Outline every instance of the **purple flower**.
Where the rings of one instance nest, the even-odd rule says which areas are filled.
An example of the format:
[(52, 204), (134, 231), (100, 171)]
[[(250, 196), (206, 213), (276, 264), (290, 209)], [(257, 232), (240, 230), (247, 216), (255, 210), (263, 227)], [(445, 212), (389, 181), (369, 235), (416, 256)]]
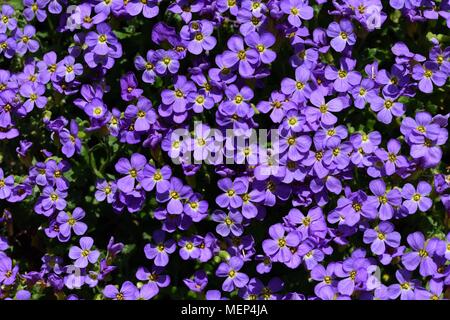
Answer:
[(432, 206), (432, 200), (427, 196), (431, 193), (432, 189), (431, 185), (424, 181), (420, 181), (417, 186), (417, 191), (412, 184), (408, 183), (403, 186), (402, 191), (402, 197), (406, 200), (402, 203), (408, 210), (409, 214), (415, 214), (418, 208), (422, 212), (428, 211)]
[(81, 268), (85, 268), (90, 263), (95, 264), (100, 256), (100, 252), (96, 250), (92, 250), (92, 247), (95, 241), (90, 237), (82, 237), (80, 240), (80, 247), (76, 246), (72, 246), (70, 249), (69, 254), (70, 259), (75, 260), (74, 266)]
[(6, 30), (14, 31), (17, 27), (17, 20), (13, 17), (14, 13), (14, 9), (11, 5), (4, 4), (3, 6), (2, 4), (0, 23), (0, 33), (6, 33)]
[(150, 243), (145, 246), (144, 251), (147, 258), (154, 261), (155, 265), (158, 266), (163, 267), (167, 265), (169, 261), (169, 255), (175, 251), (176, 247), (176, 243), (173, 239), (165, 240), (165, 232), (157, 230), (153, 234), (153, 239), (155, 244)]
[(137, 298), (138, 294), (138, 290), (135, 285), (131, 282), (129, 281), (125, 281), (122, 285), (120, 289), (120, 291), (116, 286), (112, 285), (108, 285), (104, 288), (103, 293), (103, 295), (107, 298), (115, 300), (134, 300)]
[(269, 64), (273, 62), (276, 58), (276, 53), (272, 50), (268, 48), (272, 47), (275, 43), (275, 38), (270, 32), (262, 33), (261, 35), (256, 32), (252, 32), (245, 36), (245, 43), (251, 48), (258, 52), (260, 61), (265, 64)]
[(243, 232), (243, 228), (241, 224), (243, 219), (241, 213), (235, 209), (231, 209), (228, 214), (220, 210), (215, 210), (212, 216), (212, 220), (219, 223), (216, 228), (216, 232), (222, 236), (227, 237), (231, 233), (235, 236), (240, 236)]
[(202, 54), (203, 50), (208, 51), (212, 50), (216, 46), (217, 40), (211, 35), (213, 32), (213, 24), (205, 19), (201, 21), (192, 21), (187, 25), (183, 26), (180, 32), (180, 35), (183, 40), (188, 41), (188, 45), (187, 47), (188, 51), (195, 55)]
[(15, 37), (17, 41), (16, 50), (18, 54), (23, 56), (28, 51), (32, 52), (32, 53), (36, 52), (39, 48), (39, 44), (38, 41), (34, 40), (33, 37), (35, 36), (36, 32), (36, 28), (30, 25), (26, 25), (23, 30), (23, 31), (20, 29), (16, 29)]
[(25, 18), (27, 21), (31, 21), (36, 15), (38, 22), (43, 22), (47, 18), (47, 14), (45, 10), (46, 5), (47, 5), (49, 0), (24, 0), (23, 3), (26, 8), (24, 9), (23, 14)]
[(375, 196), (369, 196), (368, 201), (369, 205), (374, 205), (378, 210), (379, 218), (384, 221), (392, 218), (394, 214), (394, 206), (399, 206), (401, 203), (401, 192), (397, 189), (393, 189), (389, 191), (386, 190), (386, 185), (382, 179), (376, 179), (378, 180), (373, 180), (369, 183), (369, 187), (372, 192)]
[(158, 2), (160, 1), (156, 0), (132, 0), (127, 3), (126, 8), (126, 12), (132, 16), (136, 16), (140, 14), (142, 12), (143, 16), (150, 19), (158, 15), (159, 11)]
[(288, 20), (291, 25), (295, 27), (301, 27), (302, 23), (301, 19), (306, 20), (312, 20), (314, 12), (312, 7), (308, 6), (308, 4), (301, 0), (282, 0), (280, 3), (280, 8), (284, 13), (289, 15)]
[(7, 286), (11, 285), (15, 282), (19, 269), (19, 268), (16, 264), (13, 268), (12, 260), (0, 251), (0, 283)]
[(14, 184), (14, 179), (13, 175), (8, 175), (10, 176), (5, 177), (2, 168), (0, 168), (0, 199), (6, 199), (10, 196), (12, 188), (13, 188)]
[(85, 213), (83, 209), (78, 207), (73, 210), (72, 214), (64, 211), (59, 213), (56, 219), (59, 225), (59, 232), (65, 237), (69, 238), (71, 235), (71, 231), (73, 230), (75, 234), (80, 236), (84, 234), (87, 229), (87, 225), (80, 221), (85, 217)]
[(356, 37), (353, 31), (353, 27), (351, 21), (346, 19), (342, 19), (339, 23), (335, 22), (330, 23), (327, 30), (327, 35), (332, 38), (333, 38), (330, 43), (333, 48), (338, 52), (343, 52), (347, 45), (351, 46), (356, 43)]
[(236, 287), (241, 288), (245, 286), (249, 281), (249, 277), (244, 273), (238, 271), (243, 267), (244, 261), (238, 257), (233, 257), (227, 262), (222, 262), (218, 267), (215, 274), (219, 277), (224, 277), (226, 278), (222, 286), (222, 290), (229, 292), (233, 291)]
[(419, 272), (423, 277), (435, 274), (437, 270), (437, 266), (432, 257), (436, 250), (438, 242), (437, 239), (432, 239), (425, 241), (424, 235), (420, 232), (415, 232), (407, 236), (407, 241), (413, 250), (413, 251), (405, 254), (402, 258), (402, 262), (406, 269), (410, 271), (415, 271), (420, 264)]
[(208, 283), (208, 279), (206, 273), (202, 270), (200, 270), (195, 272), (193, 279), (184, 279), (183, 281), (188, 288), (192, 291), (195, 292), (202, 292)]
[(396, 248), (400, 245), (400, 241), (401, 237), (400, 233), (394, 231), (394, 226), (391, 222), (383, 221), (374, 229), (369, 229), (365, 230), (363, 239), (364, 243), (371, 244), (371, 249), (374, 254), (379, 255), (384, 254), (387, 245), (392, 248)]
[(182, 181), (178, 178), (172, 177), (170, 180), (170, 185), (168, 189), (161, 193), (157, 193), (156, 198), (158, 202), (163, 203), (167, 202), (167, 209), (170, 214), (181, 214), (183, 211), (183, 203), (184, 199), (188, 198), (192, 191), (190, 187), (183, 185)]
[(419, 81), (418, 86), (420, 90), (425, 93), (429, 93), (433, 92), (433, 84), (439, 87), (443, 86), (446, 81), (448, 76), (443, 72), (439, 70), (439, 65), (436, 63), (426, 61), (422, 67), (420, 64), (414, 65), (413, 72), (412, 76), (414, 79)]
[(361, 75), (358, 71), (353, 71), (356, 65), (356, 60), (348, 58), (342, 58), (340, 61), (340, 69), (338, 69), (333, 66), (327, 66), (325, 69), (325, 78), (329, 80), (333, 81), (333, 87), (337, 92), (344, 93), (349, 91), (355, 86), (361, 83)]
[(72, 82), (75, 78), (77, 76), (82, 74), (83, 72), (83, 66), (79, 63), (75, 63), (75, 58), (72, 56), (68, 56), (62, 60), (58, 65), (56, 71), (57, 76), (64, 79), (66, 83)]
[(377, 113), (377, 119), (381, 122), (389, 125), (392, 121), (392, 116), (401, 117), (405, 112), (405, 108), (403, 104), (399, 102), (397, 102), (393, 99), (389, 97), (384, 96), (384, 98), (378, 96), (373, 98), (368, 102), (370, 102), (370, 106), (373, 111)]
[(253, 49), (245, 49), (242, 37), (235, 35), (230, 38), (227, 43), (228, 50), (223, 53), (222, 57), (224, 65), (228, 68), (231, 68), (238, 65), (239, 72), (242, 77), (248, 77), (252, 76), (255, 70), (255, 66), (259, 60), (259, 55), (257, 51)]
[(131, 192), (135, 187), (136, 178), (137, 180), (141, 177), (143, 169), (148, 160), (142, 155), (138, 153), (134, 153), (131, 157), (131, 161), (125, 158), (122, 158), (116, 163), (115, 168), (117, 172), (126, 175), (117, 181), (117, 185), (120, 190), (126, 193)]
[(273, 260), (278, 262), (285, 263), (291, 260), (292, 254), (290, 248), (294, 248), (297, 247), (301, 240), (298, 233), (293, 231), (286, 234), (286, 231), (282, 224), (274, 224), (269, 229), (269, 235), (273, 238), (264, 240), (262, 244), (264, 252)]
[(138, 88), (138, 83), (136, 77), (133, 72), (128, 72), (128, 73), (121, 77), (120, 81), (121, 91), (121, 96), (124, 101), (131, 101), (141, 96), (143, 92), (143, 90)]

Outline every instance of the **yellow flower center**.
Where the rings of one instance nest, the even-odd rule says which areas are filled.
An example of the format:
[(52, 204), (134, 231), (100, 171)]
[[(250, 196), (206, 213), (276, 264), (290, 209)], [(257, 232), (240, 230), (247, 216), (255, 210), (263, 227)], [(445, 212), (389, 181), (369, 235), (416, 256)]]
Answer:
[(387, 109), (388, 109), (392, 108), (393, 104), (392, 100), (387, 99), (384, 103), (384, 107)]
[(246, 59), (246, 51), (244, 50), (242, 50), (238, 52), (238, 57), (241, 61), (242, 60)]
[(297, 90), (302, 90), (304, 87), (305, 86), (304, 83), (298, 81), (297, 80), (296, 85)]
[(107, 36), (104, 34), (103, 34), (99, 36), (98, 41), (101, 43), (106, 43), (107, 41)]
[(428, 256), (428, 252), (426, 250), (422, 249), (419, 251), (419, 256), (423, 258)]
[(395, 162), (397, 158), (397, 156), (395, 154), (391, 153), (389, 153), (388, 156), (389, 161), (391, 162)]
[(280, 248), (284, 247), (286, 246), (286, 242), (285, 238), (281, 238), (278, 240), (278, 244)]
[(416, 128), (419, 132), (424, 133), (426, 132), (426, 128), (424, 126), (420, 125)]
[(294, 145), (296, 141), (295, 137), (290, 137), (290, 139), (289, 137), (287, 141), (288, 143), (288, 144), (292, 146), (293, 145)]
[(196, 101), (196, 103), (200, 105), (204, 103), (205, 99), (202, 95), (198, 95), (200, 96), (197, 96)]
[(177, 98), (182, 98), (184, 95), (182, 91), (178, 89), (176, 91), (175, 89), (175, 94)]
[(154, 177), (153, 177), (155, 181), (159, 181), (162, 180), (162, 175), (158, 172), (157, 171), (154, 175)]
[(224, 220), (225, 224), (229, 226), (233, 224), (233, 221), (228, 217), (227, 216)]
[(200, 41), (202, 41), (204, 37), (203, 36), (201, 33), (197, 33), (195, 36), (195, 40)]
[(386, 204), (387, 202), (388, 201), (386, 196), (379, 196), (378, 198), (380, 203), (382, 204)]
[(415, 201), (419, 201), (421, 199), (421, 195), (417, 193), (413, 195), (413, 200)]
[(340, 32), (340, 37), (345, 40), (349, 37), (348, 36), (346, 32)]
[(344, 70), (339, 70), (338, 73), (339, 78), (343, 79), (344, 78), (347, 76), (347, 72)]
[(137, 171), (135, 169), (131, 169), (129, 172), (129, 173), (132, 178), (136, 178), (137, 174)]
[(317, 161), (321, 161), (323, 157), (323, 152), (321, 151), (319, 151), (315, 153), (315, 157)]
[(179, 199), (179, 195), (178, 192), (174, 191), (172, 191), (170, 195), (171, 195), (171, 198), (176, 200)]

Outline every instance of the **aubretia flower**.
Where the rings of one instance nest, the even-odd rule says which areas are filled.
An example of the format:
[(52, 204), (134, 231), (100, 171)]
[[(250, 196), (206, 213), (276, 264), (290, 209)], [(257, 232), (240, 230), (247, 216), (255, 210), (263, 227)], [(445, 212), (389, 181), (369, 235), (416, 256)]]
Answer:
[(31, 112), (35, 106), (41, 109), (44, 108), (47, 103), (47, 99), (44, 95), (45, 91), (45, 86), (29, 83), (25, 83), (20, 89), (20, 93), (22, 97), (28, 98), (24, 103), (24, 107), (26, 108), (27, 112)]
[(367, 229), (364, 233), (364, 239), (363, 239), (365, 243), (371, 244), (371, 249), (374, 254), (381, 255), (386, 251), (386, 245), (392, 248), (397, 248), (400, 244), (400, 239), (401, 237), (399, 233), (394, 231), (394, 227), (392, 223), (383, 221), (374, 229)]
[(183, 281), (188, 288), (192, 291), (195, 292), (202, 292), (208, 283), (208, 279), (206, 273), (202, 270), (198, 270), (194, 275), (193, 279), (184, 279)]
[(299, 27), (303, 24), (301, 20), (308, 20), (312, 19), (314, 11), (312, 7), (308, 6), (308, 4), (301, 0), (282, 0), (280, 4), (280, 8), (284, 13), (289, 15), (288, 20), (291, 25), (295, 27)]
[(120, 289), (120, 291), (116, 286), (112, 285), (108, 285), (104, 288), (103, 293), (103, 295), (107, 298), (115, 300), (135, 300), (138, 294), (138, 290), (135, 285), (131, 282), (129, 281), (125, 281), (122, 285)]
[(147, 162), (146, 158), (142, 154), (136, 153), (131, 156), (131, 160), (124, 158), (119, 159), (115, 166), (116, 171), (122, 174), (127, 175), (117, 180), (117, 185), (120, 190), (124, 192), (130, 192), (134, 189), (135, 185), (136, 179), (139, 179), (142, 174), (142, 170)]
[(231, 209), (228, 214), (220, 210), (215, 211), (212, 216), (212, 220), (219, 223), (216, 228), (216, 232), (222, 236), (227, 237), (231, 233), (236, 236), (240, 236), (243, 232), (243, 228), (241, 224), (243, 219), (241, 214), (239, 211)]
[(402, 195), (405, 200), (402, 204), (407, 208), (409, 213), (412, 214), (416, 213), (417, 209), (423, 212), (425, 212), (431, 208), (432, 204), (432, 200), (428, 196), (431, 192), (432, 188), (428, 183), (424, 181), (420, 181), (417, 186), (417, 191), (412, 184), (408, 183), (403, 186), (402, 191)]
[(156, 197), (159, 202), (163, 203), (167, 202), (167, 209), (170, 214), (181, 214), (183, 211), (183, 205), (182, 201), (190, 195), (191, 191), (190, 187), (183, 185), (182, 181), (178, 178), (172, 177), (170, 180), (170, 185), (168, 189), (161, 193), (157, 193)]
[(97, 262), (100, 255), (100, 252), (96, 250), (92, 250), (92, 247), (95, 241), (90, 237), (82, 237), (80, 240), (80, 247), (76, 246), (71, 247), (69, 252), (69, 256), (72, 260), (76, 260), (74, 264), (76, 267), (83, 268), (87, 267), (89, 263), (93, 264)]
[(153, 260), (156, 266), (164, 267), (168, 264), (169, 260), (169, 255), (175, 251), (176, 247), (176, 242), (172, 239), (165, 241), (165, 233), (158, 230), (154, 232), (153, 237), (155, 244), (147, 244), (144, 249), (145, 254), (148, 259)]
[(81, 151), (81, 145), (82, 147), (81, 141), (78, 136), (78, 130), (79, 132), (78, 126), (75, 120), (71, 120), (70, 125), (70, 130), (65, 128), (59, 131), (59, 137), (62, 144), (62, 151), (64, 155), (69, 158), (73, 156), (76, 152), (78, 155)]
[(83, 72), (83, 66), (79, 63), (75, 63), (75, 58), (71, 56), (67, 56), (64, 60), (59, 63), (55, 73), (59, 76), (57, 77), (63, 78), (67, 82), (72, 82), (75, 78), (77, 76), (82, 74)]
[(39, 44), (38, 41), (34, 40), (33, 37), (34, 37), (36, 33), (36, 29), (32, 26), (30, 25), (26, 25), (23, 30), (23, 31), (20, 29), (16, 29), (15, 37), (17, 40), (16, 50), (18, 54), (23, 55), (28, 51), (32, 52), (32, 53), (36, 52), (39, 48)]
[(19, 268), (17, 265), (13, 266), (12, 260), (8, 257), (2, 253), (0, 251), (0, 284), (7, 286), (11, 285), (15, 282), (17, 274), (18, 274)]
[(218, 41), (211, 35), (213, 32), (213, 24), (205, 19), (201, 21), (192, 21), (187, 25), (183, 26), (180, 32), (180, 37), (189, 43), (187, 47), (188, 51), (195, 55), (199, 55), (204, 50), (208, 51), (213, 49)]
[(414, 232), (407, 237), (407, 241), (413, 250), (413, 251), (405, 254), (402, 258), (402, 262), (406, 269), (410, 271), (415, 271), (420, 264), (419, 272), (423, 276), (427, 276), (435, 274), (437, 269), (437, 266), (432, 257), (435, 252), (437, 248), (438, 243), (437, 239), (431, 239), (426, 241), (424, 235), (420, 232)]
[(433, 84), (439, 87), (443, 86), (446, 81), (448, 76), (444, 72), (440, 71), (437, 63), (431, 62), (425, 62), (423, 66), (419, 64), (415, 65), (413, 69), (413, 73), (412, 75), (415, 80), (419, 80), (418, 86), (420, 90), (425, 93), (431, 93), (433, 90)]
[(1, 9), (0, 28), (0, 33), (6, 33), (6, 29), (11, 31), (16, 29), (17, 25), (17, 20), (13, 17), (14, 13), (14, 9), (11, 5), (4, 4)]
[(394, 214), (394, 210), (393, 206), (399, 206), (401, 202), (401, 192), (397, 189), (393, 189), (389, 191), (386, 190), (386, 185), (382, 179), (376, 179), (378, 180), (373, 180), (369, 183), (369, 187), (372, 192), (375, 196), (369, 196), (368, 202), (375, 205), (378, 209), (379, 217), (383, 221), (391, 219)]
[(263, 241), (263, 249), (266, 254), (270, 256), (273, 260), (278, 261), (284, 263), (289, 261), (292, 256), (291, 247), (296, 247), (299, 243), (301, 239), (297, 232), (290, 232), (286, 234), (286, 230), (284, 228), (281, 224), (275, 224), (269, 228), (269, 234), (272, 238)]
[(326, 79), (334, 81), (333, 88), (338, 92), (344, 93), (350, 90), (354, 86), (358, 85), (361, 80), (361, 75), (358, 71), (353, 71), (357, 61), (349, 58), (342, 58), (340, 61), (340, 70), (332, 66), (327, 66), (325, 69), (325, 77)]
[(227, 262), (222, 262), (218, 267), (215, 274), (219, 277), (224, 277), (226, 278), (222, 286), (222, 290), (229, 292), (233, 291), (235, 287), (240, 288), (245, 286), (249, 282), (249, 277), (245, 273), (239, 272), (243, 266), (244, 263), (243, 260), (237, 257), (233, 257)]
[(63, 211), (59, 213), (57, 217), (57, 221), (59, 225), (59, 230), (61, 234), (65, 237), (70, 237), (72, 229), (76, 235), (83, 235), (87, 229), (87, 225), (80, 221), (85, 217), (85, 213), (83, 209), (78, 207), (73, 210), (73, 212), (71, 213)]
[(260, 35), (256, 32), (252, 32), (245, 36), (245, 43), (251, 48), (255, 49), (258, 53), (260, 57), (261, 62), (268, 64), (272, 63), (276, 58), (276, 53), (272, 50), (268, 48), (272, 47), (275, 43), (275, 37), (270, 33), (264, 33)]
[(142, 95), (143, 91), (143, 90), (138, 88), (138, 85), (136, 77), (133, 72), (130, 72), (121, 77), (120, 81), (121, 91), (121, 96), (124, 101), (131, 101), (136, 98), (138, 98)]
[(248, 77), (252, 75), (255, 70), (255, 66), (259, 59), (259, 55), (257, 51), (253, 49), (247, 49), (244, 47), (244, 43), (243, 39), (239, 36), (234, 35), (227, 41), (227, 46), (230, 50), (225, 51), (223, 54), (223, 60), (224, 64), (227, 68), (231, 68), (237, 65), (239, 69), (239, 73), (244, 77)]
[(135, 130), (140, 132), (149, 130), (151, 125), (156, 122), (156, 114), (152, 107), (151, 101), (146, 98), (140, 97), (136, 105), (129, 105), (125, 111), (125, 117), (129, 119), (135, 119), (134, 126)]
[(333, 49), (334, 49), (338, 52), (342, 52), (346, 47), (347, 45), (351, 46), (356, 43), (356, 37), (353, 31), (353, 27), (351, 22), (346, 19), (342, 19), (339, 23), (335, 22), (330, 23), (327, 30), (327, 35), (332, 38), (333, 38), (330, 43)]
[(26, 8), (23, 12), (24, 16), (27, 21), (31, 21), (36, 15), (38, 22), (43, 22), (47, 18), (47, 14), (45, 8), (49, 1), (50, 0), (24, 0), (23, 3)]
[(5, 199), (9, 197), (11, 193), (11, 190), (14, 185), (14, 177), (11, 175), (10, 175), (6, 177), (5, 176), (2, 168), (0, 168), (0, 199)]
[(158, 2), (160, 1), (156, 0), (131, 0), (126, 6), (126, 12), (132, 16), (136, 16), (142, 12), (143, 16), (147, 18), (152, 18), (158, 15), (159, 11)]
[(370, 105), (372, 110), (377, 113), (377, 119), (381, 122), (387, 124), (391, 123), (393, 116), (399, 117), (404, 114), (405, 108), (403, 104), (392, 99), (388, 97), (380, 98), (382, 97), (376, 97), (370, 100)]

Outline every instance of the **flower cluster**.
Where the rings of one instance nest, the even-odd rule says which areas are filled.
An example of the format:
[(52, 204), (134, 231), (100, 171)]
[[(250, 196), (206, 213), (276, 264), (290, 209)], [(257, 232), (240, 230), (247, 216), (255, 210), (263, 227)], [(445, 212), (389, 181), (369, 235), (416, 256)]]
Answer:
[[(144, 300), (161, 297), (211, 299), (434, 299), (450, 298), (450, 182), (448, 141), (450, 50), (447, 34), (450, 26), (450, 2), (425, 0), (107, 0), (23, 0), (1, 5), (0, 30), (0, 299), (30, 299), (34, 298)], [(261, 139), (251, 140), (256, 131)]]

